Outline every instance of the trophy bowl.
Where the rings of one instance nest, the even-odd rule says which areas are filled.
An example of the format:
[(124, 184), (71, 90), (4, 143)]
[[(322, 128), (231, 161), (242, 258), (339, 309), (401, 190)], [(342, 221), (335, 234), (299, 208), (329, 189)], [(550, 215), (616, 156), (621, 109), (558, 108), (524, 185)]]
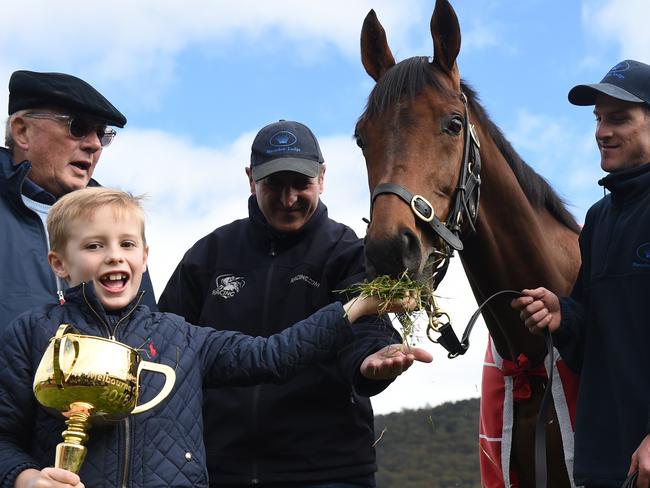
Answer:
[[(48, 346), (36, 371), (33, 387), (35, 396), (39, 403), (49, 410), (60, 413), (66, 418), (67, 429), (62, 433), (64, 441), (57, 446), (55, 466), (78, 473), (86, 453), (85, 443), (90, 422), (120, 420), (131, 414), (138, 414), (153, 408), (166, 398), (173, 388), (175, 381), (175, 371), (168, 366), (142, 360), (137, 350), (119, 342), (105, 338), (78, 334), (69, 324), (61, 324)], [(165, 375), (165, 384), (158, 394), (145, 404), (137, 405), (140, 373), (146, 370)]]

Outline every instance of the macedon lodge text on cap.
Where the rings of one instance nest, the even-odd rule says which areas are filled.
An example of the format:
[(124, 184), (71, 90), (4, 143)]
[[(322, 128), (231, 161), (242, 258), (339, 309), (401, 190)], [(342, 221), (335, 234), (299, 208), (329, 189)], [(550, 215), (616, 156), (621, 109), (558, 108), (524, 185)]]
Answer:
[(281, 120), (264, 127), (260, 130), (253, 141), (251, 153), (251, 167), (253, 179), (258, 181), (274, 173), (285, 171), (290, 171), (299, 173), (309, 177), (317, 177), (320, 173), (321, 168), (324, 161), (318, 142), (314, 134), (306, 125), (293, 121)]

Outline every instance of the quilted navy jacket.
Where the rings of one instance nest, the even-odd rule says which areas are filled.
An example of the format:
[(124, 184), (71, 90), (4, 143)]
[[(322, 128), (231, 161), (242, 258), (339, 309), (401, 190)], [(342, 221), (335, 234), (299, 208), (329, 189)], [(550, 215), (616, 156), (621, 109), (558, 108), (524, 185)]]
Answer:
[[(153, 409), (110, 425), (94, 426), (89, 430), (88, 453), (79, 475), (88, 488), (135, 487), (208, 487), (202, 432), (202, 386), (251, 385), (260, 382), (282, 382), (312, 362), (329, 357), (350, 340), (353, 334), (339, 302), (325, 307), (299, 324), (267, 339), (234, 332), (190, 325), (176, 314), (151, 312), (140, 302), (142, 294), (117, 317), (107, 315), (96, 298), (91, 284), (83, 284), (68, 291), (65, 305), (51, 304), (18, 317), (0, 336), (0, 487), (12, 487), (18, 474), (26, 468), (40, 469), (53, 464), (55, 448), (65, 427), (64, 420), (46, 411), (36, 403), (32, 390), (34, 374), (49, 341), (61, 323), (71, 323), (81, 334), (111, 337), (141, 351), (144, 359), (168, 365), (176, 371), (176, 383), (168, 398)], [(162, 388), (162, 375), (146, 372), (142, 375), (139, 405), (150, 399)]]

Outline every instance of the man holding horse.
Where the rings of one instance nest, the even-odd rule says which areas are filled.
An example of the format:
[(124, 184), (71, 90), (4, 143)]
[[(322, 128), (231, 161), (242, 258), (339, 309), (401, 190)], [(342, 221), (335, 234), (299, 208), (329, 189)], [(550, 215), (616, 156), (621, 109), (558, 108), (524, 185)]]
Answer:
[(637, 487), (649, 487), (650, 480), (650, 356), (647, 352), (650, 336), (648, 324), (648, 307), (650, 284), (650, 65), (627, 59), (613, 67), (598, 84), (576, 86), (569, 93), (569, 101), (577, 106), (595, 105), (596, 128), (595, 135), (601, 158), (601, 168), (609, 174), (598, 182), (610, 192), (589, 209), (580, 238), (581, 268), (570, 297), (561, 298), (544, 288), (522, 290), (524, 296), (511, 302), (531, 332), (539, 334), (547, 327), (564, 359), (581, 376), (576, 418), (574, 479), (576, 484), (591, 487), (620, 487), (626, 476), (638, 471)]
[[(251, 196), (248, 203), (249, 217), (217, 229), (196, 243), (182, 259), (160, 298), (159, 308), (184, 316), (189, 322), (203, 325), (216, 324), (223, 328), (264, 336), (280, 331), (324, 305), (341, 298), (340, 291), (363, 278), (363, 244), (350, 228), (329, 218), (325, 205), (319, 200), (324, 186), (325, 165), (318, 142), (310, 129), (299, 122), (281, 120), (261, 128), (252, 145), (251, 164), (246, 170)], [(377, 350), (391, 356), (401, 338), (389, 324), (368, 317), (365, 324), (357, 329), (357, 339), (334, 360), (311, 368), (284, 385), (263, 385), (247, 388), (223, 388), (206, 391), (204, 411), (206, 449), (211, 487), (237, 487), (252, 486), (286, 488), (358, 488), (374, 486), (375, 458), (372, 408), (368, 397), (381, 391), (410, 364), (395, 356), (395, 366), (386, 372), (375, 371), (364, 358)], [(431, 361), (431, 355), (417, 347), (413, 352), (417, 360)]]

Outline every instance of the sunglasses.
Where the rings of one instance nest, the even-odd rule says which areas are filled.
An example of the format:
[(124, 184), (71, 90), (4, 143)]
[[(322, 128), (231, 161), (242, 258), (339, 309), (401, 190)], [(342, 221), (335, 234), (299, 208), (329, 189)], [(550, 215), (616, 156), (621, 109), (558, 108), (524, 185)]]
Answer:
[(28, 113), (23, 116), (30, 118), (55, 120), (67, 124), (70, 136), (76, 139), (82, 139), (92, 133), (96, 134), (102, 147), (110, 145), (116, 135), (116, 130), (109, 128), (104, 124), (99, 124), (83, 117), (70, 115), (50, 113)]

